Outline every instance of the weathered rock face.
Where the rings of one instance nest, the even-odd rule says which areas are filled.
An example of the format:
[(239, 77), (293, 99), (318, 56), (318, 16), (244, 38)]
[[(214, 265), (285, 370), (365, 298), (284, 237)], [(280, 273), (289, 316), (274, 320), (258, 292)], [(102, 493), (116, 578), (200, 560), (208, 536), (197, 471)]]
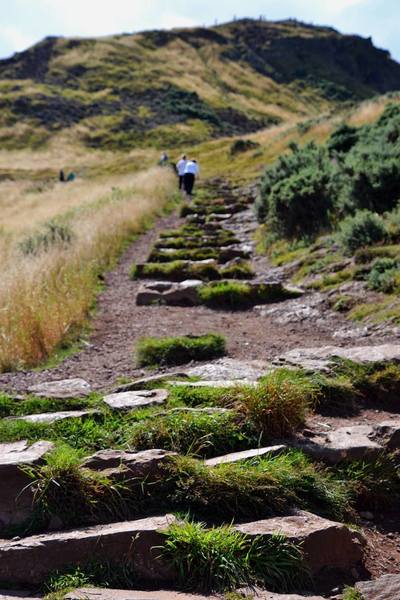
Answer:
[(128, 411), (152, 406), (165, 404), (169, 394), (167, 390), (163, 389), (154, 389), (152, 390), (131, 391), (111, 394), (103, 398), (104, 402), (111, 408), (115, 410)]
[(104, 589), (94, 588), (82, 588), (70, 593), (66, 595), (64, 600), (217, 600), (221, 600), (221, 597), (213, 596), (205, 596), (194, 594), (195, 595), (179, 592), (158, 590), (156, 591), (144, 591)]
[(372, 439), (374, 430), (372, 426), (366, 425), (359, 426), (341, 427), (326, 434), (327, 435), (318, 436), (310, 440), (303, 441), (297, 445), (302, 450), (316, 460), (320, 460), (332, 464), (336, 464), (342, 461), (363, 460), (372, 460), (376, 458), (383, 449), (381, 445)]
[(32, 508), (33, 496), (32, 490), (29, 486), (32, 480), (20, 469), (25, 465), (34, 466), (42, 463), (46, 454), (53, 448), (53, 444), (45, 441), (38, 442), (30, 446), (27, 441), (22, 441), (6, 444), (0, 444), (0, 532), (9, 526), (21, 524), (30, 516)]
[(374, 346), (364, 346), (348, 348), (344, 348), (332, 346), (326, 346), (318, 348), (298, 348), (290, 351), (284, 354), (278, 359), (280, 363), (285, 363), (312, 370), (323, 370), (328, 368), (330, 360), (335, 356), (350, 360), (358, 363), (400, 361), (400, 344), (385, 344)]
[(374, 426), (374, 433), (370, 436), (389, 450), (395, 450), (400, 448), (400, 419), (395, 419), (382, 422)]
[(159, 303), (175, 306), (194, 306), (200, 303), (198, 292), (199, 288), (202, 284), (202, 280), (186, 280), (178, 283), (170, 282), (155, 282), (143, 284), (139, 289), (136, 298), (136, 305), (149, 305)]
[(42, 413), (22, 416), (14, 417), (8, 417), (7, 420), (21, 420), (26, 422), (35, 423), (46, 423), (50, 424), (60, 420), (88, 417), (98, 413), (98, 411), (92, 410), (84, 410), (80, 411), (62, 411), (50, 413)]
[(90, 560), (96, 560), (121, 564), (125, 563), (134, 569), (140, 579), (157, 582), (170, 581), (174, 576), (172, 568), (160, 558), (160, 551), (155, 548), (163, 544), (164, 539), (160, 531), (167, 529), (175, 520), (173, 514), (127, 522), (117, 523), (29, 537), (16, 541), (0, 541), (0, 580), (8, 584), (16, 584), (37, 585), (43, 582), (50, 573), (64, 568), (69, 565), (83, 565)]
[(389, 574), (383, 576), (376, 580), (372, 581), (358, 582), (355, 587), (362, 594), (363, 600), (400, 600), (400, 574)]
[(99, 471), (114, 469), (122, 467), (127, 475), (131, 478), (145, 478), (149, 480), (153, 479), (159, 475), (162, 466), (167, 464), (176, 453), (158, 449), (152, 449), (135, 453), (131, 453), (115, 450), (101, 450), (86, 459), (82, 464), (84, 467)]
[(221, 464), (231, 463), (249, 460), (259, 457), (270, 457), (270, 458), (279, 454), (288, 447), (284, 445), (276, 445), (272, 446), (263, 448), (258, 448), (239, 452), (231, 453), (221, 456), (205, 460), (205, 464), (210, 467), (215, 466)]
[(215, 381), (233, 380), (239, 383), (243, 380), (252, 381), (257, 381), (261, 376), (265, 374), (269, 366), (266, 362), (260, 361), (242, 361), (235, 359), (223, 358), (215, 361), (194, 367), (186, 370), (187, 375), (192, 376), (196, 376)]
[(80, 378), (72, 378), (74, 379), (69, 379), (47, 382), (35, 385), (28, 388), (28, 392), (37, 396), (42, 397), (58, 399), (86, 397), (91, 391), (90, 385), (84, 380)]
[(281, 532), (292, 542), (302, 544), (306, 562), (310, 569), (312, 574), (316, 575), (326, 568), (348, 571), (363, 560), (363, 548), (365, 541), (361, 534), (349, 530), (346, 526), (303, 511), (298, 511), (294, 514), (286, 517), (280, 517), (242, 524), (234, 528), (250, 536), (260, 535), (269, 537), (275, 532)]

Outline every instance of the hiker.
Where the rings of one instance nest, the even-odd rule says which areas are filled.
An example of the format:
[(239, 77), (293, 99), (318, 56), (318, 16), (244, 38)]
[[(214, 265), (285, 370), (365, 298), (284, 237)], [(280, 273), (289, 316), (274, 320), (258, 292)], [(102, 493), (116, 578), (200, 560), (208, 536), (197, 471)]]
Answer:
[(199, 167), (196, 159), (192, 159), (187, 161), (184, 172), (184, 177), (183, 182), (185, 190), (188, 196), (192, 195), (192, 191), (194, 186), (196, 176), (199, 174)]
[(185, 154), (183, 154), (180, 159), (177, 163), (176, 165), (176, 169), (178, 177), (178, 184), (179, 190), (182, 190), (184, 186), (184, 177), (185, 169), (187, 162), (188, 162)]
[(75, 180), (76, 178), (76, 174), (74, 172), (70, 172), (67, 177), (66, 181), (69, 182), (71, 182)]
[(169, 160), (168, 154), (165, 152), (163, 152), (160, 157), (159, 164), (161, 166), (165, 166), (168, 162), (168, 158)]
[(61, 182), (65, 182), (65, 175), (64, 170), (61, 169), (59, 173), (59, 181)]

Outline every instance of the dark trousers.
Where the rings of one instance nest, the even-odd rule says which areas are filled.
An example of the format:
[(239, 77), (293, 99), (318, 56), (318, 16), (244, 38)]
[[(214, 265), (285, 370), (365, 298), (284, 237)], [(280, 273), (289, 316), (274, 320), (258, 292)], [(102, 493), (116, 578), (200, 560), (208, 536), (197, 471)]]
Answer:
[(183, 175), (179, 175), (178, 177), (179, 179), (179, 190), (183, 189), (184, 187), (184, 177)]
[(184, 188), (187, 194), (191, 196), (192, 192), (195, 180), (195, 175), (191, 173), (188, 173), (184, 174)]

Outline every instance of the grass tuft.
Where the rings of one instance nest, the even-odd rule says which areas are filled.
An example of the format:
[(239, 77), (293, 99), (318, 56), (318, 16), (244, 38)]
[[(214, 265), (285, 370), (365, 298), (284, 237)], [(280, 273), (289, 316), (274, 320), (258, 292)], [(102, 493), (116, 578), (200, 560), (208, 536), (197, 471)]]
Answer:
[(230, 281), (221, 281), (208, 284), (201, 287), (199, 291), (199, 295), (202, 302), (207, 306), (211, 308), (226, 308), (232, 310), (246, 309), (258, 304), (280, 301), (294, 296), (293, 294), (279, 285), (262, 284), (254, 288), (249, 284)]
[(224, 337), (218, 334), (205, 334), (207, 335), (195, 336), (165, 337), (159, 338), (150, 337), (140, 339), (137, 345), (137, 361), (139, 366), (172, 365), (180, 365), (194, 360), (198, 361), (212, 359), (220, 357), (225, 354), (225, 341)]

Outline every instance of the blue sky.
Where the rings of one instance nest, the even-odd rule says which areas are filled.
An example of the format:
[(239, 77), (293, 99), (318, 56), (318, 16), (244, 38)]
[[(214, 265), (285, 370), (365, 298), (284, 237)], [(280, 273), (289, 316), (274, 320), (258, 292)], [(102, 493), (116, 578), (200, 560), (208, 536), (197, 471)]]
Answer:
[(246, 4), (241, 0), (144, 0), (0, 0), (0, 57), (10, 56), (14, 51), (20, 51), (48, 35), (79, 36), (95, 36), (148, 29), (179, 27), (208, 24), (231, 20), (234, 16), (238, 17), (263, 15), (272, 20), (293, 17), (312, 23), (331, 25), (343, 32), (371, 36), (377, 46), (390, 50), (393, 57), (400, 61), (400, 37), (398, 33), (400, 22), (400, 0), (248, 0)]

